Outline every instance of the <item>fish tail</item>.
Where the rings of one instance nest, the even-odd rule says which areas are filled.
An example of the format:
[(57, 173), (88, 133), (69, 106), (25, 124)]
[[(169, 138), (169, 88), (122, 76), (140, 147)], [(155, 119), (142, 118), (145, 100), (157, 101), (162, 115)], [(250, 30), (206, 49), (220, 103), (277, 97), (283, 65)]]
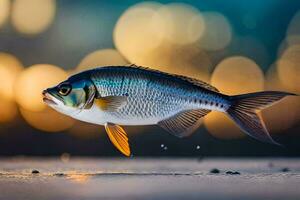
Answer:
[(254, 138), (264, 142), (280, 145), (280, 144), (273, 140), (268, 131), (262, 119), (260, 114), (256, 112), (270, 106), (274, 103), (289, 95), (295, 95), (295, 94), (283, 92), (271, 91), (267, 91), (265, 92), (261, 92), (245, 94), (233, 96), (230, 96), (229, 99), (232, 105), (228, 108), (227, 113), (230, 117), (245, 133)]

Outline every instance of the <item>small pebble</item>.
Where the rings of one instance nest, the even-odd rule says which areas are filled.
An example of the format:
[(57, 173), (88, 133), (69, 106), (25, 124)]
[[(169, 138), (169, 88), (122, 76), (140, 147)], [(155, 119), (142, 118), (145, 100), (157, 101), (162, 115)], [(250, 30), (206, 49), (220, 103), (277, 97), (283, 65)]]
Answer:
[(61, 177), (62, 176), (64, 176), (64, 173), (56, 173), (53, 175)]
[(161, 146), (162, 149), (164, 146), (164, 144), (159, 145)]
[(164, 149), (165, 150), (167, 150), (169, 148), (165, 146)]
[(232, 172), (234, 171), (227, 171), (226, 174), (231, 175), (240, 175), (240, 173), (236, 171)]
[(210, 170), (210, 173), (216, 174), (220, 173), (220, 170), (216, 168), (214, 168)]
[(32, 174), (36, 174), (41, 173), (37, 170), (32, 170)]
[(287, 168), (283, 168), (282, 167), (281, 172), (289, 172), (290, 170), (290, 169), (286, 167)]
[(199, 144), (198, 146), (197, 144), (196, 149), (199, 150), (200, 148)]

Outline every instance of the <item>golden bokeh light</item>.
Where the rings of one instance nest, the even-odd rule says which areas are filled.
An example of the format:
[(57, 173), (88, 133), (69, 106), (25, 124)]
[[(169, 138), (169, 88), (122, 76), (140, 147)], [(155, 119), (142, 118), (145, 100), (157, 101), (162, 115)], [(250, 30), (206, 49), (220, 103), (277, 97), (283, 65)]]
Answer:
[(195, 8), (187, 4), (179, 3), (172, 3), (165, 5), (158, 8), (152, 19), (152, 24), (156, 30), (161, 30), (156, 32), (161, 39), (166, 39), (170, 42), (177, 44), (183, 45), (195, 43), (197, 41), (202, 37), (205, 29), (205, 23), (202, 14)]
[(270, 91), (284, 91), (286, 90), (285, 87), (279, 79), (278, 73), (277, 71), (277, 67), (276, 63), (271, 65), (265, 75), (265, 90)]
[(264, 119), (266, 125), (270, 133), (282, 133), (290, 128), (300, 123), (300, 102), (299, 97), (295, 97), (291, 96), (292, 97), (287, 97), (285, 98), (275, 105), (267, 108), (262, 111), (262, 115)]
[(16, 79), (23, 69), (23, 67), (21, 63), (17, 58), (10, 54), (4, 53), (0, 53), (0, 78), (1, 82), (0, 87), (0, 97), (9, 100), (14, 100), (14, 87), (15, 81)]
[(287, 90), (291, 92), (300, 93), (300, 86), (299, 88), (300, 82), (300, 78), (299, 80), (300, 74), (300, 69), (299, 65), (300, 61), (300, 45), (292, 45), (287, 48), (283, 53), (281, 57), (277, 62), (277, 69), (279, 78), (283, 85), (285, 86)]
[(225, 59), (218, 64), (212, 75), (211, 84), (218, 88), (221, 92), (229, 95), (233, 95), (245, 93), (254, 92), (260, 91), (264, 89), (264, 74), (260, 68), (255, 62), (248, 58), (240, 56), (230, 57)]
[(155, 29), (155, 23), (151, 20), (154, 16), (157, 10), (161, 5), (161, 4), (153, 2), (143, 2), (128, 8), (121, 16), (116, 24), (113, 35), (114, 41), (116, 47), (130, 62), (134, 63), (135, 59), (137, 59), (141, 56), (144, 56), (149, 51), (159, 46), (161, 42), (161, 39), (157, 33), (159, 30)]
[[(275, 105), (265, 109), (261, 112), (266, 125), (268, 129), (271, 134), (276, 133), (281, 133), (292, 127), (296, 124), (300, 122), (300, 101), (298, 97), (286, 97)], [(266, 74), (265, 87), (266, 90), (275, 91), (287, 91), (286, 87), (282, 83), (279, 79), (277, 70), (276, 63), (271, 65), (268, 70)]]
[(185, 4), (175, 3), (164, 5), (147, 1), (146, 3), (141, 3), (129, 8), (120, 18), (114, 30), (114, 41), (117, 48), (128, 61), (137, 65), (148, 67), (171, 73), (179, 74), (189, 76), (203, 80), (208, 82), (212, 65), (208, 56), (196, 42), (202, 37), (205, 27), (202, 15), (198, 10), (191, 6)]
[(232, 37), (232, 30), (231, 26), (229, 22), (225, 16), (219, 13), (215, 12), (204, 12), (203, 15), (206, 27), (204, 33), (204, 34), (200, 41), (201, 47), (206, 50), (209, 50), (214, 51), (223, 49), (230, 44)]
[(0, 123), (3, 123), (10, 122), (14, 120), (18, 113), (17, 107), (14, 101), (4, 99), (0, 99), (0, 113), (1, 111), (0, 118)]
[[(230, 95), (234, 95), (253, 92), (262, 91), (264, 88), (264, 76), (262, 71), (259, 67), (255, 62), (248, 58), (239, 56), (231, 57), (225, 59), (218, 64), (212, 75), (211, 84), (218, 88), (221, 92)], [(232, 121), (222, 113), (216, 112), (210, 114), (206, 116), (204, 122), (207, 129), (212, 135), (218, 138), (237, 138), (242, 137), (245, 135)]]
[(220, 139), (235, 139), (245, 137), (245, 133), (243, 133), (240, 129), (226, 114), (218, 112), (210, 112), (204, 119), (204, 123), (206, 128), (212, 136), (213, 136)]
[(195, 78), (208, 82), (210, 77), (210, 73), (212, 66), (210, 59), (206, 53), (198, 47), (194, 45), (178, 45), (168, 42), (164, 42), (161, 46), (148, 53), (148, 54), (136, 60), (135, 64), (149, 67), (155, 69), (170, 73), (176, 74), (183, 75)]
[(77, 71), (81, 71), (94, 68), (96, 67), (103, 66), (125, 65), (129, 63), (126, 60), (117, 50), (113, 49), (104, 49), (102, 50), (98, 50), (91, 53), (84, 57), (78, 66), (76, 70)]
[(55, 15), (56, 7), (56, 1), (54, 0), (14, 0), (12, 6), (12, 13), (11, 20), (12, 18), (12, 23), (16, 30), (22, 33), (27, 34), (37, 34), (42, 32), (46, 30), (50, 25), (54, 19)]
[(15, 103), (14, 94), (14, 87), (15, 81), (17, 77), (23, 69), (23, 67), (21, 63), (17, 58), (10, 54), (4, 53), (0, 53), (0, 78), (1, 82), (0, 87), (0, 121), (1, 123), (8, 122), (12, 121), (16, 116), (18, 112), (17, 111), (17, 107)]
[(65, 130), (71, 128), (74, 123), (74, 120), (69, 117), (65, 115), (63, 115), (50, 108), (47, 108), (42, 111), (36, 112), (25, 110), (27, 109), (20, 108), (20, 110), (21, 114), (27, 123), (36, 129), (48, 132), (57, 132)]
[(10, 11), (10, 0), (0, 0), (0, 27), (4, 25), (8, 18)]
[(64, 70), (58, 67), (52, 65), (46, 64), (38, 64), (30, 67), (23, 71), (17, 79), (14, 90), (17, 103), (22, 107), (27, 110), (36, 112), (41, 111), (47, 107), (43, 102), (42, 98), (42, 91), (47, 88), (55, 85), (68, 78), (68, 74)]

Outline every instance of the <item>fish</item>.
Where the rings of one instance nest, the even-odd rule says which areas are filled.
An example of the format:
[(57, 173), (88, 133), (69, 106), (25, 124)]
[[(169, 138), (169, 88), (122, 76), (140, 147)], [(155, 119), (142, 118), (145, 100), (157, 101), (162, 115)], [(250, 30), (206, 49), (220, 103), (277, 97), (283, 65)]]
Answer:
[(225, 113), (248, 135), (260, 141), (280, 145), (270, 135), (265, 125), (259, 112), (263, 109), (272, 105), (287, 96), (296, 95), (291, 93), (278, 91), (267, 91), (235, 95), (231, 96), (221, 93), (218, 89), (211, 85), (200, 80), (180, 75), (172, 74), (140, 66), (133, 65), (129, 66), (105, 66), (81, 72), (71, 76), (66, 80), (53, 87), (45, 89), (42, 93), (44, 102), (57, 111), (78, 120), (94, 124), (103, 125), (111, 142), (120, 152), (126, 156), (131, 156), (131, 151), (127, 132), (122, 127), (124, 126), (158, 125), (171, 134), (180, 138), (190, 136), (201, 125), (201, 118), (213, 111), (217, 111)]

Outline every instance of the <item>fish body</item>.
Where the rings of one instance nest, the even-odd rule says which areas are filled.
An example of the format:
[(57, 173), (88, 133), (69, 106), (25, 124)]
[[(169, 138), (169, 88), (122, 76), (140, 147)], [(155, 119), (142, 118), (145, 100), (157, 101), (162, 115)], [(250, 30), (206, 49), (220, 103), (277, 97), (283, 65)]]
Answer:
[(109, 122), (121, 125), (152, 125), (157, 123), (178, 113), (186, 110), (201, 109), (217, 110), (223, 112), (230, 106), (230, 102), (226, 100), (226, 96), (197, 85), (187, 80), (182, 80), (182, 77), (173, 76), (168, 74), (155, 71), (146, 70), (142, 68), (122, 67), (104, 67), (84, 72), (86, 74), (79, 74), (79, 76), (87, 76), (94, 84), (99, 96), (126, 96), (127, 103), (119, 109), (114, 112), (107, 112), (102, 110), (95, 103), (91, 109), (83, 111), (77, 115), (72, 117), (92, 123), (102, 125)]
[(282, 92), (262, 92), (231, 96), (220, 93), (216, 88), (206, 83), (199, 80), (183, 76), (170, 74), (146, 68), (134, 66), (107, 66), (85, 71), (72, 76), (67, 80), (52, 88), (49, 88), (43, 92), (45, 102), (55, 110), (79, 120), (95, 124), (104, 125), (109, 137), (115, 146), (125, 155), (130, 155), (130, 150), (127, 135), (121, 125), (152, 125), (157, 124), (175, 136), (182, 137), (188, 136), (196, 130), (199, 126), (200, 119), (211, 111), (217, 111), (226, 113), (232, 119), (249, 135), (260, 140), (271, 143), (276, 143), (270, 136), (261, 118), (256, 111), (266, 107), (288, 95), (293, 95), (293, 94)]

